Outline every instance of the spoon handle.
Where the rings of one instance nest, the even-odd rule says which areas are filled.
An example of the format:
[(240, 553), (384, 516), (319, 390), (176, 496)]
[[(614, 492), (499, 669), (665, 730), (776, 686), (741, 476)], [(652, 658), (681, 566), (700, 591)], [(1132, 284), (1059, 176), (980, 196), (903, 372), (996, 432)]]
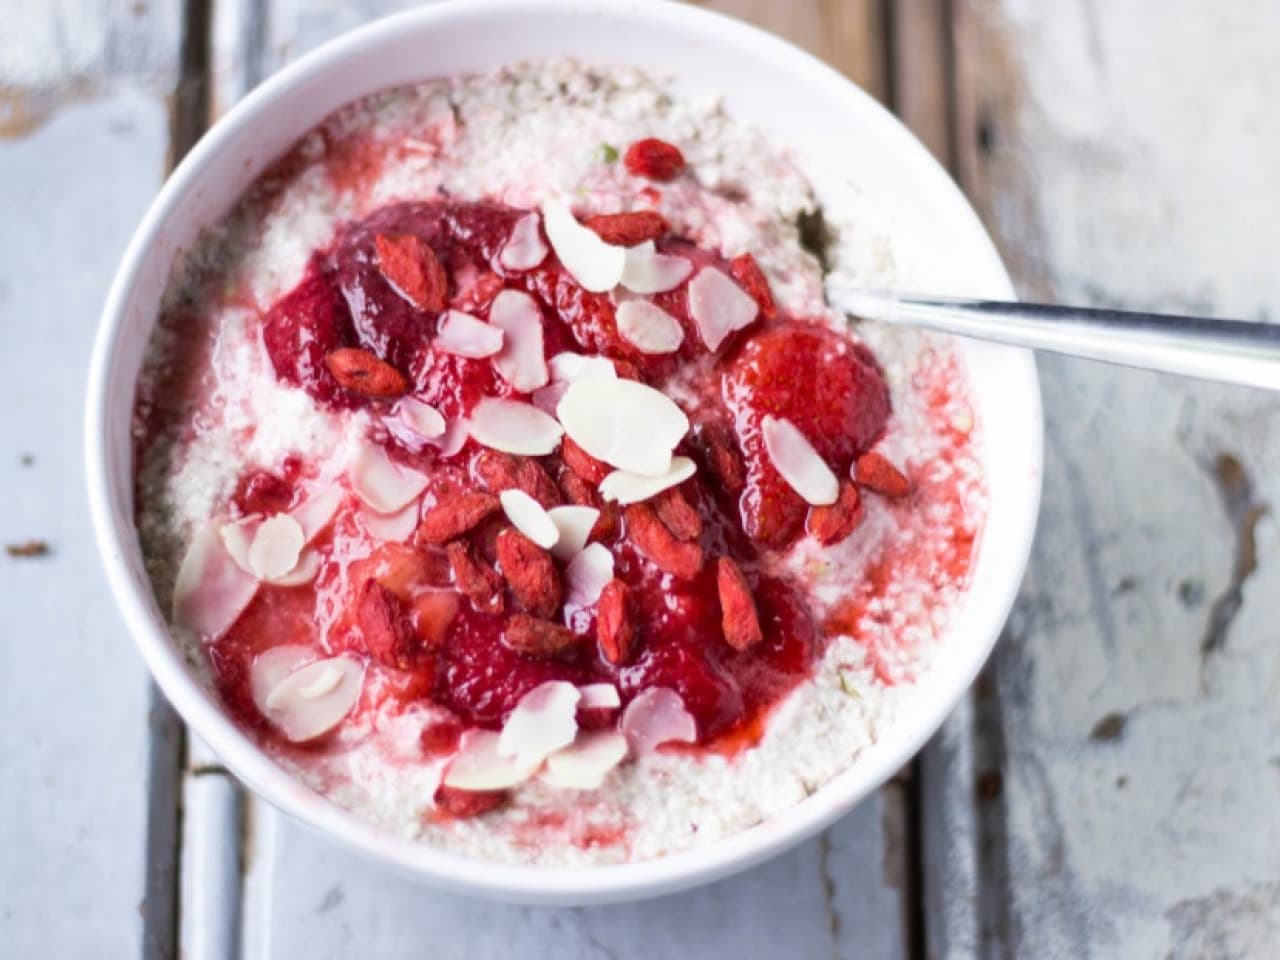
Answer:
[(1280, 325), (1208, 318), (1038, 304), (913, 295), (867, 290), (833, 281), (827, 287), (828, 300), (840, 311), (857, 317), (917, 327), (1116, 364), (1280, 391)]

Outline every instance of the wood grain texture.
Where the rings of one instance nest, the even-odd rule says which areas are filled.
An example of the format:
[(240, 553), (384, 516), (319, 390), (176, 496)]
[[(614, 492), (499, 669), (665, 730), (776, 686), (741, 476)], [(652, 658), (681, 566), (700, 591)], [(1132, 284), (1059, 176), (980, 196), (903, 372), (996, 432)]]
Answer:
[(0, 490), (7, 508), (0, 518), (0, 541), (45, 540), (48, 556), (20, 560), (0, 555), (0, 600), (7, 612), (5, 665), (0, 681), (0, 955), (17, 957), (158, 955), (171, 947), (168, 904), (146, 899), (148, 872), (148, 787), (150, 687), (108, 593), (88, 528), (80, 444), (84, 373), (105, 290), (128, 236), (163, 177), (169, 138), (166, 101), (177, 79), (178, 27), (174, 9), (136, 7), (128, 2), (62, 2), (8, 6), (0, 41), (0, 327), (8, 336), (8, 373), (0, 390)]
[[(976, 745), (1001, 759), (1000, 775), (979, 791), (974, 825), (955, 839), (960, 848), (989, 848), (976, 897), (987, 905), (985, 955), (1136, 956), (1268, 956), (1280, 936), (1280, 709), (1280, 643), (1273, 610), (1280, 579), (1273, 505), (1280, 502), (1280, 402), (1270, 395), (1044, 357), (1040, 363), (1048, 419), (1045, 493), (1039, 535), (1026, 583), (995, 663), (996, 722)], [(1157, 18), (1140, 4), (1031, 4), (1006, 0), (965, 0), (956, 4), (960, 169), (1025, 291), (1067, 301), (1265, 318), (1280, 296), (1274, 264), (1280, 196), (1269, 185), (1280, 154), (1280, 138), (1265, 117), (1280, 87), (1271, 52), (1280, 41), (1280, 21), (1263, 1), (1214, 6), (1182, 1), (1163, 5)], [(974, 783), (962, 769), (952, 785), (957, 811)], [(948, 955), (970, 956), (958, 938)]]
[(883, 882), (880, 836), (884, 805), (875, 797), (821, 837), (745, 874), (690, 892), (633, 904), (573, 909), (515, 907), (438, 893), (338, 849), (260, 804), (255, 804), (254, 865), (249, 873), (244, 960), (300, 956), (323, 960), (359, 955), (394, 960), (422, 957), (424, 949), (440, 960), (482, 957), (498, 960), (539, 957), (651, 960), (655, 957), (756, 958), (839, 957), (902, 958), (895, 891)]
[(693, 0), (697, 5), (734, 16), (774, 33), (816, 55), (848, 76), (882, 102), (888, 101), (890, 80), (886, 0), (791, 0), (785, 3), (774, 0)]

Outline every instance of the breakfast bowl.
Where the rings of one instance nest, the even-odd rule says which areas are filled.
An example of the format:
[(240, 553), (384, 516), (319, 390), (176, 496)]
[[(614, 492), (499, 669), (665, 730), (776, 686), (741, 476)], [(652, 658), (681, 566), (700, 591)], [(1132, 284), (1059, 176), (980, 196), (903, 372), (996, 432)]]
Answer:
[[(439, 78), (485, 75), (520, 64), (580, 63), (569, 71), (561, 93), (586, 71), (621, 65), (656, 78), (666, 97), (689, 98), (757, 131), (807, 180), (831, 228), (891, 238), (889, 247), (866, 246), (864, 261), (847, 264), (856, 276), (883, 278), (881, 259), (893, 260), (893, 279), (920, 291), (1009, 299), (1012, 286), (993, 245), (959, 191), (911, 134), (851, 82), (781, 40), (728, 18), (676, 3), (597, 0), (483, 0), (430, 6), (378, 21), (327, 44), (269, 79), (220, 120), (178, 166), (135, 233), (107, 299), (93, 358), (85, 417), (88, 485), (95, 531), (111, 585), (139, 650), (160, 687), (192, 729), (256, 794), (324, 835), (445, 890), (532, 904), (580, 904), (628, 900), (681, 890), (747, 868), (815, 834), (853, 807), (913, 756), (963, 696), (990, 652), (1016, 595), (1033, 536), (1040, 492), (1042, 433), (1038, 383), (1031, 354), (973, 341), (920, 347), (918, 352), (950, 351), (967, 384), (963, 399), (947, 406), (947, 430), (962, 436), (982, 482), (964, 495), (982, 503), (983, 519), (963, 536), (965, 567), (925, 667), (910, 673), (846, 766), (811, 783), (797, 780), (789, 797), (737, 826), (612, 862), (494, 856), (419, 839), (326, 796), (236, 717), (179, 643), (156, 593), (139, 534), (137, 409), (140, 380), (176, 265), (301, 138), (338, 109), (375, 93)], [(293, 693), (323, 698), (357, 675), (326, 666), (308, 685), (292, 684)], [(569, 248), (557, 240), (580, 228), (555, 222), (558, 207), (542, 206), (549, 243), (567, 264)], [(259, 532), (269, 524), (253, 516), (218, 528), (229, 552), (228, 529), (251, 532), (264, 557), (274, 548)], [(501, 501), (521, 533), (534, 529), (539, 507)], [(570, 437), (587, 440), (571, 429), (564, 402), (588, 389), (567, 382), (558, 409)], [(888, 488), (854, 469), (839, 489), (866, 481), (863, 494)], [(861, 675), (893, 676), (894, 666), (859, 664)], [(836, 366), (810, 368), (818, 394)], [(610, 460), (633, 484), (653, 475)], [(663, 807), (660, 796), (625, 801), (642, 809)], [(898, 629), (894, 610), (879, 610), (884, 631)], [(283, 682), (262, 712), (286, 703)], [(716, 760), (726, 785), (735, 761)], [(579, 420), (594, 415), (584, 401), (577, 406)], [(341, 670), (365, 670), (348, 656)], [(529, 237), (541, 244), (536, 216)], [(678, 460), (667, 449), (662, 471)], [(467, 829), (483, 835), (483, 817)], [(863, 331), (876, 345), (887, 335)], [(630, 72), (620, 89), (639, 83)], [(619, 249), (604, 242), (606, 260)], [(472, 332), (487, 325), (468, 317)]]

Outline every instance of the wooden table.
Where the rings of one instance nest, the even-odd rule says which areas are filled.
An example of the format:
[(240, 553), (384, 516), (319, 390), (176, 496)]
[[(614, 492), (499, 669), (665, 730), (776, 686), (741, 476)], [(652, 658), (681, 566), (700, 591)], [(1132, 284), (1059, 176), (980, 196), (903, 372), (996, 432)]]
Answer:
[[(821, 837), (752, 872), (691, 893), (629, 906), (557, 910), (506, 907), (434, 894), (347, 855), (243, 795), (155, 696), (108, 597), (87, 527), (79, 451), (83, 377), (98, 308), (126, 239), (171, 162), (219, 112), (265, 75), (327, 37), (404, 4), (386, 0), (68, 0), (8, 6), (0, 30), (0, 324), (6, 357), (0, 426), (0, 541), (48, 541), (47, 556), (0, 557), (0, 596), (9, 615), (0, 681), (0, 957), (531, 957), (1275, 957), (1280, 932), (1280, 528), (1269, 505), (1280, 502), (1280, 399), (1047, 357), (1040, 362), (1048, 418), (1045, 499), (1037, 547), (1015, 612), (988, 671), (926, 752), (900, 776)], [(710, 4), (767, 25), (835, 63), (896, 110), (955, 173), (992, 229), (1025, 296), (1156, 309), (1210, 311), (1265, 320), (1280, 297), (1280, 126), (1280, 10), (1270, 0), (1062, 0), (724, 0)]]

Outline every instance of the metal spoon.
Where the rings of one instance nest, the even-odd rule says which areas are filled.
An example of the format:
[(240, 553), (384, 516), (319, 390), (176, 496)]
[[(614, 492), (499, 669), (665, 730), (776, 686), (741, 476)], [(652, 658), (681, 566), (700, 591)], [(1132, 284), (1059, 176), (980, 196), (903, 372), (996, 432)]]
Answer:
[(1133, 367), (1280, 391), (1280, 325), (1208, 318), (933, 296), (919, 296), (864, 289), (837, 281), (827, 283), (827, 297), (834, 307), (852, 316), (917, 327)]

